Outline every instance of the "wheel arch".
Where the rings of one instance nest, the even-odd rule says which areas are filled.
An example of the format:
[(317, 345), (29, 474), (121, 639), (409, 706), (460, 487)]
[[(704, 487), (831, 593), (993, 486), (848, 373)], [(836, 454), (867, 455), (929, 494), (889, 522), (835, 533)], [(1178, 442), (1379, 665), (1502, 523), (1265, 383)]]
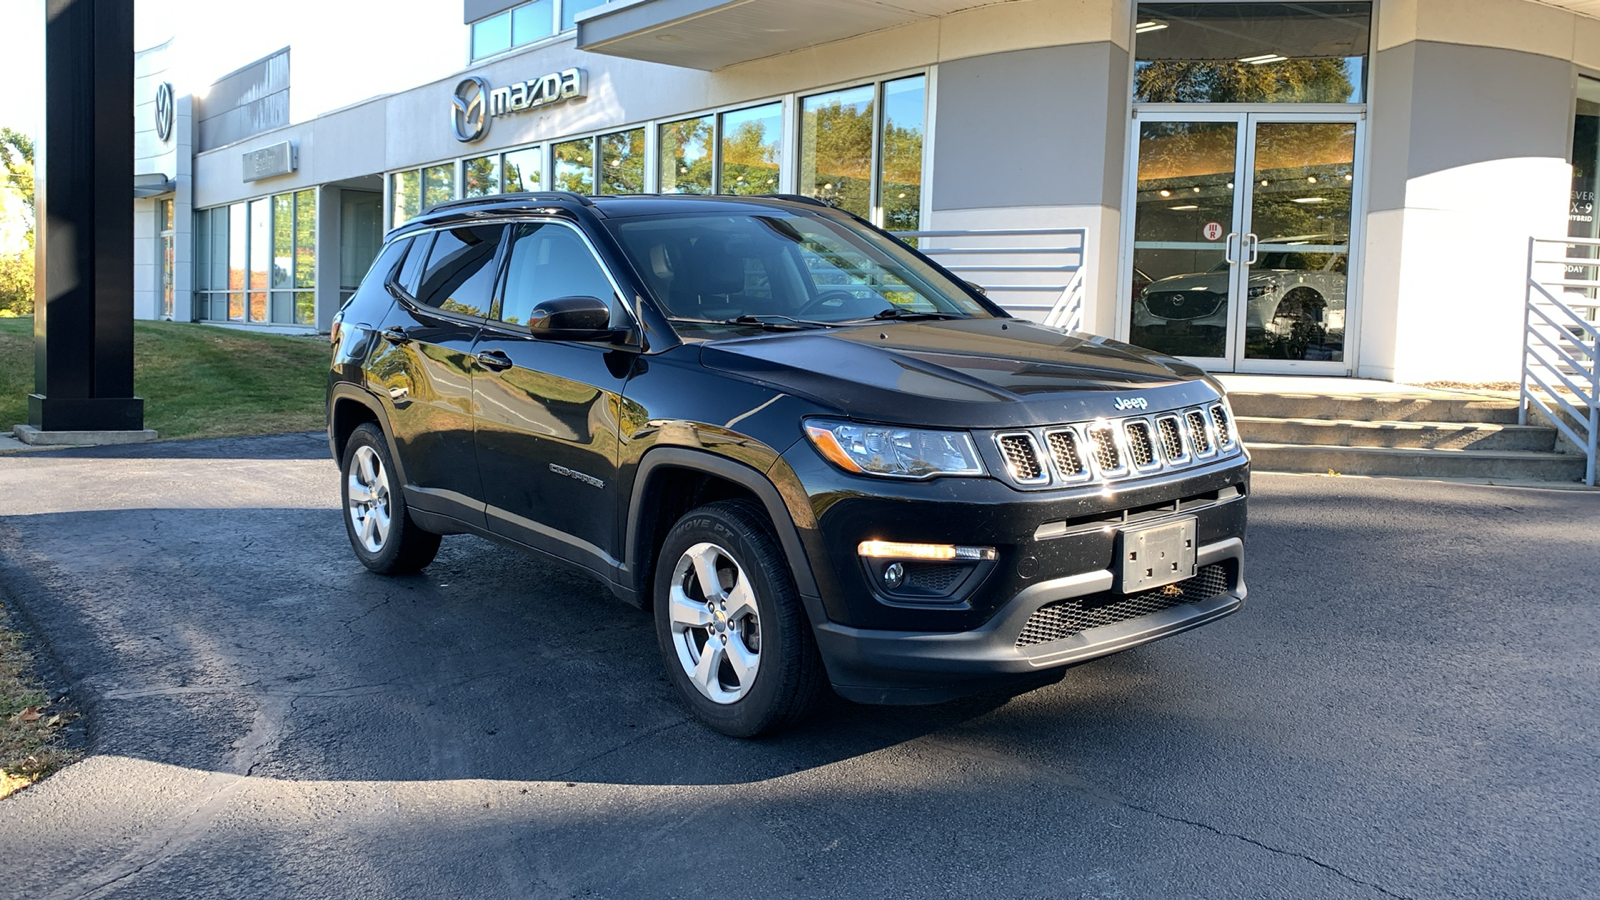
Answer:
[(389, 443), (390, 453), (398, 468), (398, 457), (395, 453), (392, 435), (381, 407), (375, 398), (366, 392), (348, 384), (335, 386), (330, 400), (327, 428), (330, 452), (336, 463), (341, 461), (351, 435), (361, 425), (369, 422), (377, 425)]
[(817, 585), (795, 522), (776, 486), (759, 470), (727, 458), (682, 448), (669, 447), (652, 450), (641, 461), (629, 502), (625, 538), (627, 579), (642, 607), (650, 608), (655, 558), (669, 531), (683, 514), (703, 504), (724, 499), (749, 499), (763, 508), (786, 556), (796, 587), (813, 619), (820, 611)]

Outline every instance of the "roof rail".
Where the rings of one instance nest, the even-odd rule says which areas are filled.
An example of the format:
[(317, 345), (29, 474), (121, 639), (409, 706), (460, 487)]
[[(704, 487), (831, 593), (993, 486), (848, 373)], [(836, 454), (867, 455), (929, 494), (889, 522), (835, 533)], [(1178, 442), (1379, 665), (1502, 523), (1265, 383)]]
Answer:
[(771, 193), (758, 196), (767, 198), (776, 199), (822, 207), (831, 209), (836, 207), (826, 201), (807, 195), (787, 193)]
[(593, 200), (588, 196), (568, 191), (536, 191), (534, 192), (516, 192), (457, 199), (437, 203), (422, 211), (419, 215), (430, 212), (455, 208), (461, 206), (510, 200), (559, 201), (573, 202), (588, 207), (594, 207)]

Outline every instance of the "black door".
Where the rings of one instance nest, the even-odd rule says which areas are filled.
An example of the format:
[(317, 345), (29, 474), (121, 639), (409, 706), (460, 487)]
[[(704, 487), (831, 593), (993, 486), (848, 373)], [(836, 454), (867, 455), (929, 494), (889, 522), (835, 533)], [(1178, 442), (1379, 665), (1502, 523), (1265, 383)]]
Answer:
[(558, 222), (538, 222), (513, 225), (499, 314), (486, 324), (473, 350), (479, 364), (474, 387), (478, 458), (486, 493), (488, 529), (608, 576), (620, 564), (616, 539), (619, 498), (616, 482), (619, 449), (618, 408), (632, 355), (600, 346), (532, 338), (524, 328), (530, 312), (544, 300), (569, 296), (597, 296), (612, 306), (614, 321), (620, 314), (613, 285), (585, 239), (574, 227)]
[(406, 266), (411, 283), (398, 284), (399, 298), (381, 332), (389, 348), (374, 367), (389, 395), (392, 428), (406, 485), (407, 501), (419, 508), (454, 517), (481, 527), (484, 496), (476, 462), (472, 418), (473, 343), (489, 310), (505, 225), (466, 225), (438, 230), (430, 246), (419, 240), (412, 253), (427, 252), (424, 266)]

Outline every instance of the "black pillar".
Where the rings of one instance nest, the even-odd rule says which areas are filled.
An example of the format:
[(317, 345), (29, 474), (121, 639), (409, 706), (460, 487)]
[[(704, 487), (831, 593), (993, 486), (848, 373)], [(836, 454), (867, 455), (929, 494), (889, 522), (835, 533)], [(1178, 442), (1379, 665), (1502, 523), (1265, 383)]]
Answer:
[(46, 95), (44, 132), (36, 148), (36, 241), (35, 392), (29, 396), (29, 423), (42, 431), (126, 431), (143, 429), (143, 401), (133, 396), (133, 0), (47, 0), (45, 43)]

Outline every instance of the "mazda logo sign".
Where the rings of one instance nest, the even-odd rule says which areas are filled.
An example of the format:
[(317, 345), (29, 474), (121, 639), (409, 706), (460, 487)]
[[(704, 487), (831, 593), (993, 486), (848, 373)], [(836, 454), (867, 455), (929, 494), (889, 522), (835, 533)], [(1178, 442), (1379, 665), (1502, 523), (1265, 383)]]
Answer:
[(487, 107), (489, 88), (487, 81), (477, 76), (468, 76), (458, 83), (451, 98), (451, 123), (454, 134), (458, 141), (471, 142), (479, 140), (486, 135), (488, 126)]
[(154, 113), (155, 117), (155, 127), (158, 138), (163, 142), (168, 141), (172, 135), (174, 119), (174, 102), (173, 89), (170, 83), (162, 82), (158, 87), (156, 94)]

